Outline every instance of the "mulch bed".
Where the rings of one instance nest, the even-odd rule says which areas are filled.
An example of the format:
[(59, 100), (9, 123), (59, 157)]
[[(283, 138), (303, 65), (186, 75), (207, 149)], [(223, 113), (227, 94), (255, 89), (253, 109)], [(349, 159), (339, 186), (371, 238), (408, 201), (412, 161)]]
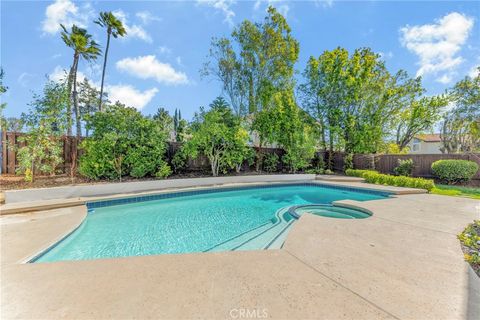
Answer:
[[(120, 180), (90, 180), (86, 178), (78, 176), (73, 177), (73, 180), (70, 176), (63, 174), (64, 175), (46, 176), (36, 176), (34, 182), (25, 182), (23, 176), (9, 175), (1, 175), (0, 176), (0, 191), (33, 188), (38, 188), (55, 187), (72, 185), (91, 184), (116, 183)], [(197, 178), (202, 177), (211, 177), (210, 172), (190, 172), (186, 173), (176, 174), (168, 177), (168, 179)], [(224, 176), (235, 176), (258, 175), (262, 175), (271, 174), (265, 172), (247, 171), (249, 172), (231, 173)], [(127, 178), (123, 178), (121, 182), (145, 181), (158, 180), (154, 178), (145, 178), (139, 179)], [(275, 174), (287, 174), (286, 173), (279, 172), (281, 173), (272, 173)]]

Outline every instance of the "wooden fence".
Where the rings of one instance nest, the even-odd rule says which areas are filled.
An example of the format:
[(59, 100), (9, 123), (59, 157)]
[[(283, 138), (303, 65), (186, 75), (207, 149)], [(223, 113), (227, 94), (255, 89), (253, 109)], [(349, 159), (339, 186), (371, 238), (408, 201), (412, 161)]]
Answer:
[[(1, 149), (1, 160), (2, 164), (1, 169), (1, 174), (15, 174), (18, 164), (16, 149), (17, 149), (25, 145), (25, 143), (18, 140), (25, 133), (11, 132), (2, 132)], [(63, 173), (70, 173), (72, 165), (73, 159), (79, 160), (81, 153), (81, 149), (78, 148), (79, 140), (73, 136), (62, 136), (61, 140), (63, 152), (62, 153), (63, 162), (59, 165), (58, 170)], [(210, 170), (210, 166), (207, 156), (201, 155), (195, 159), (189, 159), (187, 165), (187, 171), (206, 171)], [(167, 161), (171, 164), (173, 158), (175, 154), (181, 147), (181, 143), (175, 142), (169, 142), (166, 154)], [(283, 149), (273, 148), (263, 148), (262, 150), (264, 154), (275, 153), (281, 158), (284, 153)], [(242, 170), (247, 171), (253, 168), (246, 162), (242, 165)], [(277, 170), (283, 170), (283, 166), (280, 162)]]
[[(432, 178), (431, 165), (435, 161), (443, 159), (462, 159), (476, 162), (480, 165), (480, 154), (432, 154), (410, 155), (390, 155), (356, 154), (353, 159), (354, 169), (374, 169), (382, 173), (392, 174), (395, 167), (398, 166), (398, 160), (412, 159), (414, 164), (413, 176), (419, 177)], [(2, 146), (1, 150), (2, 164), (2, 173), (7, 174), (14, 174), (18, 164), (15, 147), (21, 147), (23, 143), (19, 142), (19, 138), (24, 133), (6, 132), (2, 132)], [(72, 163), (75, 158), (78, 162), (81, 152), (78, 147), (79, 142), (77, 138), (72, 136), (62, 137), (63, 161), (58, 170), (64, 173), (69, 173)], [(189, 159), (187, 167), (189, 171), (208, 171), (210, 167), (208, 160), (205, 156), (201, 155), (196, 159)], [(334, 171), (339, 172), (343, 171), (345, 153), (341, 152), (335, 152), (332, 156), (332, 162)], [(181, 148), (181, 143), (173, 142), (169, 142), (166, 156), (170, 164), (174, 155)], [(277, 148), (265, 148), (261, 150), (265, 153), (275, 153), (281, 158), (285, 152), (281, 149)], [(326, 152), (318, 152), (317, 157), (322, 158), (326, 164), (330, 155)], [(480, 170), (473, 179), (473, 185), (480, 185)], [(242, 168), (245, 172), (253, 168), (245, 162)], [(285, 170), (281, 161), (278, 167), (279, 171)]]
[[(412, 175), (416, 177), (433, 178), (431, 167), (432, 163), (438, 160), (450, 159), (467, 160), (475, 162), (480, 166), (480, 153), (474, 154), (419, 154), (393, 155), (356, 154), (353, 158), (353, 165), (355, 169), (374, 169), (382, 173), (389, 174), (394, 174), (394, 168), (398, 166), (398, 161), (401, 160), (412, 159), (414, 166)], [(341, 152), (335, 152), (333, 156), (333, 167), (335, 171), (343, 171), (345, 153)], [(476, 180), (477, 184), (480, 183), (480, 169), (472, 180)], [(326, 162), (328, 158), (328, 153), (322, 153)]]

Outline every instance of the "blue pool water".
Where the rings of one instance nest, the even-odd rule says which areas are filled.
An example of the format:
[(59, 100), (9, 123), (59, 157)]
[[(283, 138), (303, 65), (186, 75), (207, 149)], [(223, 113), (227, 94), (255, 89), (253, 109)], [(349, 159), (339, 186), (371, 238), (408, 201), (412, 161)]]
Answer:
[(220, 190), (173, 195), (156, 200), (112, 205), (94, 203), (89, 207), (94, 207), (80, 227), (67, 237), (42, 255), (36, 258), (33, 262), (44, 262), (66, 260), (78, 260), (159, 254), (216, 251), (280, 248), (294, 220), (286, 211), (290, 206), (305, 204), (330, 204), (335, 200), (348, 199), (363, 201), (386, 198), (387, 194), (333, 188), (310, 184), (295, 185), (271, 186), (239, 188), (224, 191)]

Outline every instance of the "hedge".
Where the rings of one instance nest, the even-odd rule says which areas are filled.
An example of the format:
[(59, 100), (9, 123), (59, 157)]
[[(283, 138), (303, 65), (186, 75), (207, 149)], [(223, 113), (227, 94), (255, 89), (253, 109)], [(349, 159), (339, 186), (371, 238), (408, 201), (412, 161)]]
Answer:
[(426, 179), (420, 178), (415, 178), (403, 176), (394, 176), (385, 174), (381, 174), (375, 171), (369, 170), (347, 170), (346, 175), (360, 177), (364, 178), (367, 183), (386, 185), (402, 187), (406, 187), (424, 189), (431, 191), (435, 186), (433, 180)]
[(452, 184), (470, 181), (477, 172), (479, 168), (478, 164), (472, 161), (464, 160), (438, 160), (433, 163), (431, 167), (433, 174), (440, 180), (447, 182), (448, 184)]

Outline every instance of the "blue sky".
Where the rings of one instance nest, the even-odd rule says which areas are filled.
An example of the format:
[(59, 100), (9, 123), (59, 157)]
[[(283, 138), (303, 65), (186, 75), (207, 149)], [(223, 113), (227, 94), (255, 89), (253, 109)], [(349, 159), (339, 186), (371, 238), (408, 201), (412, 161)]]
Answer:
[[(106, 81), (109, 96), (136, 107), (146, 114), (152, 114), (160, 105), (171, 111), (178, 107), (188, 120), (199, 107), (207, 105), (221, 93), (220, 84), (212, 80), (201, 79), (199, 73), (208, 51), (211, 37), (229, 35), (235, 25), (246, 19), (261, 21), (269, 3), (286, 15), (294, 36), (300, 43), (300, 57), (295, 69), (301, 73), (309, 56), (318, 56), (324, 51), (340, 46), (350, 50), (367, 46), (382, 54), (390, 71), (405, 69), (412, 75), (422, 75), (428, 95), (440, 93), (480, 65), (480, 2), (468, 1), (405, 1), (401, 2), (383, 1), (247, 1), (215, 0), (185, 1), (85, 1), (58, 0), (53, 1), (1, 1), (1, 65), (6, 73), (4, 82), (10, 88), (1, 101), (7, 103), (6, 116), (18, 116), (26, 110), (34, 92), (41, 92), (47, 74), (56, 79), (69, 68), (72, 58), (71, 49), (65, 47), (59, 36), (58, 23), (70, 24), (74, 23), (86, 27), (97, 42), (104, 46), (106, 38), (103, 30), (92, 22), (100, 11), (114, 11), (127, 25), (128, 36), (124, 39), (112, 39)], [(102, 58), (92, 64), (82, 62), (79, 68), (82, 75), (99, 84)]]

